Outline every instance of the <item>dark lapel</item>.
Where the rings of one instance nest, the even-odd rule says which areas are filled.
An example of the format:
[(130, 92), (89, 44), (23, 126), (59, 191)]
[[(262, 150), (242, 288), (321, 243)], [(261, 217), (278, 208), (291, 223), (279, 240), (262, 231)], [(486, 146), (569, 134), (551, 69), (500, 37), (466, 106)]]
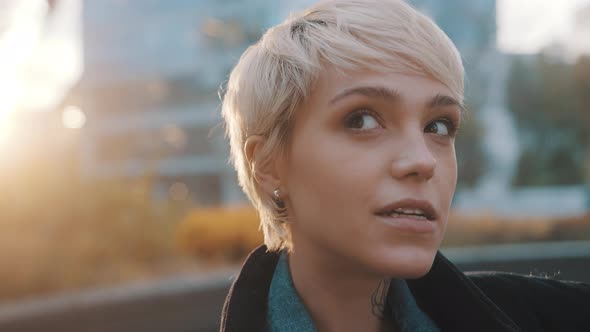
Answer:
[(519, 327), (502, 311), (470, 280), (438, 251), (430, 272), (423, 277), (412, 280), (406, 280), (418, 304), (436, 323), (444, 331), (472, 331), (485, 332), (520, 331)]
[(267, 252), (266, 246), (262, 245), (253, 251), (248, 257), (244, 263), (239, 274), (234, 281), (227, 296), (223, 307), (220, 331), (224, 332), (245, 331), (266, 331), (267, 304), (268, 294), (272, 278), (279, 256), (277, 252)]
[[(418, 304), (435, 322), (442, 331), (514, 332), (520, 330), (508, 316), (503, 312), (472, 282), (439, 252), (438, 252), (432, 268), (428, 274), (421, 278), (413, 280), (406, 280)], [(246, 260), (240, 272), (230, 288), (223, 308), (220, 332), (246, 331), (267, 331), (266, 321), (268, 292), (272, 278), (279, 256), (277, 252), (267, 252), (266, 246), (263, 245), (253, 251)]]

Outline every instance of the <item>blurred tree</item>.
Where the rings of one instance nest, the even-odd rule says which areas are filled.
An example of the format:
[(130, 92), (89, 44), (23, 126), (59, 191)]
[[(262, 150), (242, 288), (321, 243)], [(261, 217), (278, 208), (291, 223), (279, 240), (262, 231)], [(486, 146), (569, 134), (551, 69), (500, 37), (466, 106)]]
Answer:
[(579, 58), (574, 66), (574, 84), (579, 103), (580, 108), (583, 119), (586, 126), (590, 125), (590, 55), (586, 55)]
[(513, 185), (519, 186), (562, 185), (580, 184), (584, 182), (585, 163), (587, 152), (586, 143), (590, 137), (586, 129), (588, 122), (588, 95), (590, 91), (590, 61), (581, 58), (575, 65), (569, 64), (558, 58), (542, 53), (534, 58), (516, 58), (512, 66), (507, 85), (508, 107), (514, 113), (522, 145), (522, 151)]
[(77, 138), (74, 133), (58, 128), (52, 131), (46, 129), (37, 129), (39, 135), (9, 142), (18, 144), (20, 153), (6, 153), (0, 165), (0, 258), (0, 302), (14, 298), (71, 289), (110, 284), (162, 275), (183, 269), (187, 260), (177, 248), (174, 235), (178, 224), (190, 207), (190, 201), (159, 200), (154, 197), (153, 178), (149, 175), (135, 179), (116, 178), (108, 179), (84, 177), (80, 174)]
[(475, 115), (477, 113), (476, 106), (467, 105), (468, 112), (463, 117), (460, 130), (456, 142), (456, 149), (458, 168), (459, 169), (458, 188), (461, 189), (473, 187), (477, 184), (478, 179), (486, 172), (487, 158), (482, 147), (482, 128)]
[[(574, 79), (576, 91), (578, 96), (582, 112), (584, 126), (587, 128), (590, 126), (590, 54), (579, 58), (574, 67)], [(585, 144), (586, 148), (586, 158), (583, 167), (584, 169), (583, 174), (585, 179), (586, 189), (586, 197), (587, 207), (590, 208), (590, 144)]]

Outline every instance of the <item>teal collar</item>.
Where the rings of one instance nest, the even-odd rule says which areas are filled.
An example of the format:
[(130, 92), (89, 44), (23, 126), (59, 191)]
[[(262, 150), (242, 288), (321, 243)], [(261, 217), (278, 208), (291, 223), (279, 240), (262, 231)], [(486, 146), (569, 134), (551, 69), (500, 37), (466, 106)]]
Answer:
[(274, 272), (269, 292), (269, 301), (268, 320), (271, 332), (315, 332), (316, 330), (310, 316), (304, 306), (293, 284), (287, 260), (287, 254), (281, 254)]
[[(271, 332), (316, 332), (311, 318), (303, 304), (293, 284), (287, 260), (287, 254), (281, 254), (274, 272), (269, 292), (268, 303), (269, 307), (267, 321)], [(391, 279), (388, 300), (391, 304), (392, 314), (397, 326), (396, 331), (408, 332), (412, 331), (425, 332), (440, 332), (435, 323), (419, 308), (404, 279)]]

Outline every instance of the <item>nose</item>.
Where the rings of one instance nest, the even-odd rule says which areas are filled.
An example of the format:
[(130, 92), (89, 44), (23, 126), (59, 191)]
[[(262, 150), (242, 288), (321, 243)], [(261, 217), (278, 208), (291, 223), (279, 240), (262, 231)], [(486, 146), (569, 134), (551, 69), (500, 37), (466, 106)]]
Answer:
[(391, 172), (393, 177), (400, 179), (414, 178), (421, 181), (426, 181), (433, 177), (435, 172), (437, 162), (425, 141), (424, 134), (420, 132), (420, 135), (409, 137), (400, 144), (401, 150), (396, 155), (391, 166)]

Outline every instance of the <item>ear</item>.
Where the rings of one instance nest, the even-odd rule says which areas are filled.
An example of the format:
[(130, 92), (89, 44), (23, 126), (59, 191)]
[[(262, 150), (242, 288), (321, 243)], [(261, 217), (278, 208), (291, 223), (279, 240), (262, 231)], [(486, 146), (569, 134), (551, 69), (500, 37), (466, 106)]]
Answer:
[(281, 186), (281, 180), (277, 165), (279, 164), (276, 159), (272, 156), (267, 157), (263, 159), (261, 155), (261, 151), (265, 142), (264, 136), (254, 135), (249, 137), (244, 144), (244, 150), (245, 156), (249, 164), (252, 168), (253, 175), (255, 180), (265, 192), (271, 195), (273, 191)]

